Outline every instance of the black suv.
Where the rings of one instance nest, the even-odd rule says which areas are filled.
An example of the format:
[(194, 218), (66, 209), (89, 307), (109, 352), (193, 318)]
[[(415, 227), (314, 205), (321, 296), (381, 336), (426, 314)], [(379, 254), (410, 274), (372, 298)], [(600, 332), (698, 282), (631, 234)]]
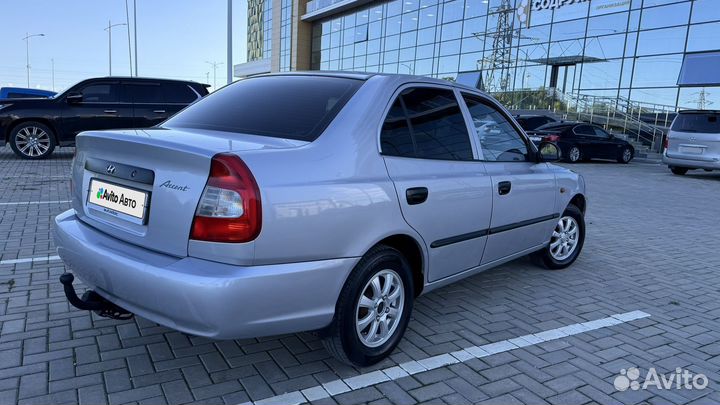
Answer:
[(190, 81), (138, 78), (107, 77), (84, 80), (62, 93), (50, 98), (24, 99), (0, 99), (0, 147), (7, 141), (18, 156), (29, 159), (37, 159), (49, 156), (57, 145), (73, 145), (77, 134), (83, 131), (92, 130), (151, 127), (165, 120), (188, 105), (208, 94), (207, 85)]

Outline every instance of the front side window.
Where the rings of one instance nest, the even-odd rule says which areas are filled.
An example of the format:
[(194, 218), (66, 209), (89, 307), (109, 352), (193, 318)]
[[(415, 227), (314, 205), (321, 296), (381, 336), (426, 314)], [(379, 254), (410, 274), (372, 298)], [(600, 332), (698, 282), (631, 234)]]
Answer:
[(81, 91), (83, 97), (82, 102), (118, 102), (118, 97), (117, 86), (113, 84), (105, 83), (103, 84), (92, 84), (84, 87)]
[(473, 160), (473, 154), (470, 140), (462, 113), (452, 90), (426, 87), (405, 89), (395, 101), (383, 125), (381, 136), (381, 147), (384, 155), (430, 159), (451, 160)]
[(520, 134), (507, 119), (507, 118), (494, 107), (480, 99), (472, 96), (464, 95), (463, 98), (466, 103), (472, 118), (477, 138), (482, 149), (483, 159), (490, 162), (505, 162), (526, 161), (528, 154), (528, 147)]

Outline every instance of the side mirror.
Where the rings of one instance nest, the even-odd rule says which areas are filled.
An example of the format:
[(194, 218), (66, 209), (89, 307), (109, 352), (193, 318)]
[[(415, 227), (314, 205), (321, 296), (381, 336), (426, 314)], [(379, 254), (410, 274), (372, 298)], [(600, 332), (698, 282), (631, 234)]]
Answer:
[(66, 96), (66, 100), (68, 104), (74, 104), (82, 102), (83, 98), (82, 94), (78, 92), (74, 92), (70, 93)]
[(561, 158), (561, 154), (560, 150), (556, 144), (554, 143), (544, 141), (539, 144), (538, 149), (540, 155), (543, 161), (548, 162), (558, 162)]

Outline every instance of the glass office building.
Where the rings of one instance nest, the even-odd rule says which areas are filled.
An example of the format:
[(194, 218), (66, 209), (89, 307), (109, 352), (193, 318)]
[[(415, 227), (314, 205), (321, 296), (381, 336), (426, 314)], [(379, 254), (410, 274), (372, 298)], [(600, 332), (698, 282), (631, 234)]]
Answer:
[(308, 3), (304, 14), (292, 23), (312, 24), (311, 69), (403, 73), (458, 80), (474, 77), (480, 87), (495, 94), (510, 94), (515, 104), (532, 91), (551, 89), (559, 94), (582, 96), (602, 96), (644, 103), (687, 108), (720, 108), (720, 42), (720, 0), (412, 0), (368, 1), (342, 2), (344, 7), (333, 10), (336, 0), (315, 0)]
[(523, 108), (534, 102), (534, 94), (551, 92), (553, 97), (602, 98), (630, 103), (644, 113), (682, 108), (720, 109), (720, 0), (346, 0), (249, 0), (248, 63), (235, 66), (237, 77), (276, 71), (303, 70), (343, 70), (417, 74), (468, 82), (492, 93), (510, 107)]

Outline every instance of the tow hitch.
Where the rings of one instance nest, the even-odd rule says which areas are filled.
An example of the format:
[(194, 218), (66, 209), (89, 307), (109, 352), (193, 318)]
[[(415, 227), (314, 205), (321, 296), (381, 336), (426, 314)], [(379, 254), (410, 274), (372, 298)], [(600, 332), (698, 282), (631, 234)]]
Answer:
[(88, 310), (93, 311), (100, 316), (114, 319), (125, 320), (133, 318), (133, 314), (109, 301), (98, 294), (91, 290), (86, 291), (81, 298), (77, 296), (73, 286), (74, 276), (70, 273), (65, 273), (60, 276), (60, 281), (63, 285), (65, 294), (69, 302), (75, 307), (82, 310)]

